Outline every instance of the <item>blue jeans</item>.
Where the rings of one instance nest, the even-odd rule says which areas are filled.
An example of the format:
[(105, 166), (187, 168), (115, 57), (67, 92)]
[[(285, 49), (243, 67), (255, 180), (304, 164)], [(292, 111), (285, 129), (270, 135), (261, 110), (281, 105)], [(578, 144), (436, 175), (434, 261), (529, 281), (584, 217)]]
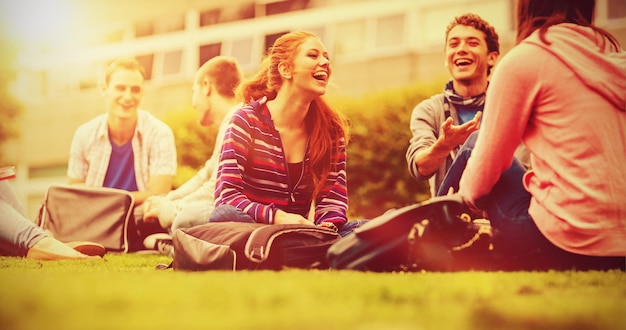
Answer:
[[(540, 232), (528, 211), (531, 195), (523, 186), (523, 176), (527, 169), (515, 158), (510, 167), (503, 172), (489, 194), (478, 199), (475, 204), (486, 212), (492, 226), (496, 231), (494, 238), (494, 255), (499, 267), (510, 270), (523, 269), (534, 270), (557, 269), (597, 269), (626, 268), (626, 257), (598, 257), (575, 254), (561, 249), (553, 244)], [(455, 192), (459, 190), (459, 182), (475, 144), (478, 132), (474, 132), (466, 141), (460, 149), (439, 190), (437, 195), (445, 195), (452, 186)]]
[[(220, 205), (213, 210), (209, 219), (209, 222), (227, 222), (231, 221), (238, 222), (246, 222), (253, 223), (256, 221), (246, 213), (235, 207), (230, 205)], [(349, 221), (339, 228), (339, 233), (342, 237), (347, 235), (367, 221), (368, 220), (356, 220), (352, 221)]]

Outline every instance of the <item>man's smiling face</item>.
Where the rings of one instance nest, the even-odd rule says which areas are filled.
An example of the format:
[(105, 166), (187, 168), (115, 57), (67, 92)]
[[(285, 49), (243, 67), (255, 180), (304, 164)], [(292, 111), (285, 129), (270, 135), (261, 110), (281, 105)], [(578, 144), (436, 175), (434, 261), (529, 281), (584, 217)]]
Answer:
[(485, 33), (470, 26), (462, 25), (457, 25), (449, 31), (445, 46), (446, 58), (446, 65), (453, 79), (457, 81), (462, 82), (466, 85), (476, 81), (486, 80), (488, 68), (494, 65), (498, 55), (497, 52), (489, 52), (486, 40)]
[(137, 116), (137, 110), (140, 104), (143, 93), (143, 77), (139, 71), (123, 69), (119, 69), (112, 74), (108, 83), (103, 90), (106, 99), (108, 114), (119, 118), (133, 118)]

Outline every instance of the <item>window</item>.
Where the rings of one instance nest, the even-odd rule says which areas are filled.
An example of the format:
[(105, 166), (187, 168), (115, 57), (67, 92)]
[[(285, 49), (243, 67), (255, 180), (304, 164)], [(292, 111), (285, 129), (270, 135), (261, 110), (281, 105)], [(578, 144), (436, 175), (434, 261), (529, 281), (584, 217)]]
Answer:
[(380, 17), (376, 20), (376, 27), (375, 48), (381, 48), (398, 47), (404, 45), (405, 31), (404, 25), (405, 23), (405, 14), (398, 14), (390, 16)]
[(106, 43), (115, 43), (120, 42), (124, 40), (125, 32), (124, 30), (117, 30), (105, 34), (103, 37), (103, 41)]
[(155, 21), (154, 24), (155, 30), (153, 31), (157, 34), (160, 34), (172, 32), (181, 31), (185, 29), (185, 14), (179, 14), (177, 15), (169, 15), (161, 18)]
[(208, 9), (200, 12), (199, 21), (200, 27), (246, 19), (251, 19), (255, 17), (255, 6), (254, 2), (244, 3), (245, 4), (235, 5), (235, 4), (219, 8)]
[(183, 54), (182, 50), (175, 50), (177, 51), (172, 51), (164, 53), (163, 56), (162, 74), (163, 76), (180, 74), (182, 67), (182, 62)]
[(221, 22), (228, 22), (232, 21), (239, 20), (251, 19), (255, 17), (255, 6), (253, 1), (248, 3), (242, 4), (238, 6), (230, 6), (223, 9), (222, 14), (222, 18)]
[(326, 35), (326, 27), (324, 26), (316, 26), (314, 27), (310, 27), (302, 28), (302, 30), (308, 31), (318, 36), (326, 48), (329, 53), (331, 53), (332, 46), (329, 42), (330, 38)]
[(233, 41), (231, 45), (231, 50), (230, 55), (236, 58), (238, 62), (243, 68), (247, 66), (252, 66), (252, 51), (254, 43), (253, 38), (247, 38)]
[(160, 34), (184, 30), (185, 26), (185, 17), (182, 13), (178, 15), (169, 15), (156, 20), (152, 20), (146, 21), (135, 22), (134, 26), (135, 28), (135, 38), (144, 37), (156, 34)]
[(335, 37), (336, 42), (334, 48), (337, 57), (356, 55), (362, 55), (365, 51), (366, 29), (366, 20), (358, 20), (349, 22), (341, 23), (337, 25)]
[(317, 26), (319, 27), (314, 27), (304, 28), (304, 30), (308, 31), (317, 35), (327, 47), (331, 45), (327, 45), (326, 30), (325, 26)]
[(422, 28), (418, 30), (424, 41), (419, 44), (420, 47), (435, 46), (443, 50), (446, 42), (446, 30), (448, 25), (453, 19), (455, 17), (459, 15), (457, 8), (438, 7), (423, 11), (422, 18), (420, 22)]
[[(509, 8), (508, 3), (503, 1), (492, 1), (490, 2), (478, 3), (471, 8), (476, 13), (480, 13), (481, 17), (492, 25), (500, 36), (501, 38), (509, 32), (515, 31), (515, 29), (511, 29), (511, 20), (515, 22), (515, 19), (510, 17), (506, 14)], [(453, 16), (450, 16), (447, 23), (452, 20)], [(445, 29), (441, 32), (445, 33)], [(445, 39), (445, 35), (441, 38)], [(459, 15), (458, 12), (455, 16)]]
[(517, 0), (510, 0), (509, 3), (509, 11), (508, 9), (509, 15), (509, 22), (508, 29), (512, 31), (516, 31), (517, 29), (517, 18), (516, 20), (517, 14)]
[(608, 5), (607, 3), (608, 9), (608, 19), (618, 19), (625, 18), (626, 16), (626, 2), (623, 0), (608, 0)]
[(201, 27), (220, 23), (220, 20), (221, 8), (216, 8), (218, 9), (213, 9), (200, 12), (199, 21), (199, 23)]
[(136, 22), (134, 25), (135, 33), (135, 37), (140, 38), (138, 37), (143, 37), (152, 35), (156, 32), (154, 32), (154, 27), (153, 22), (149, 21), (146, 21), (142, 22)]
[(302, 10), (308, 8), (310, 0), (280, 0), (276, 1), (269, 2), (265, 4), (265, 15), (267, 16), (285, 13), (298, 10)]
[(269, 49), (279, 37), (289, 32), (290, 31), (285, 31), (283, 32), (266, 35), (265, 36), (265, 40), (264, 49), (263, 47), (264, 52), (262, 55), (268, 54), (267, 53)]
[(152, 79), (153, 66), (154, 60), (154, 54), (148, 54), (146, 55), (136, 56), (136, 58), (140, 64), (141, 64), (144, 69), (144, 78), (147, 82), (148, 81)]
[(198, 67), (199, 67), (207, 61), (216, 56), (218, 56), (221, 54), (221, 50), (222, 44), (220, 43), (217, 43), (213, 44), (201, 45), (199, 49), (199, 60)]
[[(448, 24), (456, 17), (466, 12), (461, 4), (454, 6), (442, 5), (435, 7), (425, 9), (420, 15), (418, 30), (418, 36), (420, 40), (419, 47), (435, 47), (443, 50), (445, 45), (446, 32)], [(502, 40), (511, 31), (511, 18), (508, 13), (512, 10), (510, 1), (487, 1), (485, 2), (478, 2), (472, 5), (472, 12), (479, 13), (480, 17), (494, 27)]]

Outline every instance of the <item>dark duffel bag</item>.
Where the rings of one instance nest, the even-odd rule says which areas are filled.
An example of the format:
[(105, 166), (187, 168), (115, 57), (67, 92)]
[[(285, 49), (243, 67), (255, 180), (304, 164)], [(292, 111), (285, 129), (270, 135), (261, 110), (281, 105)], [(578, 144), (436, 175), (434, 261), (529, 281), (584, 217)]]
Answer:
[[(483, 267), (481, 258), (489, 259), (490, 226), (486, 224), (477, 224), (471, 219), (469, 210), (464, 204), (460, 195), (438, 197), (419, 203), (388, 211), (356, 229), (329, 248), (327, 258), (332, 269), (345, 269), (377, 272), (431, 270), (438, 271), (448, 271)], [(478, 257), (472, 258), (475, 253)]]
[(312, 225), (287, 224), (279, 225), (272, 225), (256, 223), (230, 222), (217, 222), (176, 230), (173, 237), (174, 256), (173, 265), (174, 270), (196, 271), (215, 270), (254, 270), (261, 269), (280, 270), (286, 268), (321, 269), (328, 268), (326, 254), (329, 247), (340, 239), (340, 235), (329, 229)]

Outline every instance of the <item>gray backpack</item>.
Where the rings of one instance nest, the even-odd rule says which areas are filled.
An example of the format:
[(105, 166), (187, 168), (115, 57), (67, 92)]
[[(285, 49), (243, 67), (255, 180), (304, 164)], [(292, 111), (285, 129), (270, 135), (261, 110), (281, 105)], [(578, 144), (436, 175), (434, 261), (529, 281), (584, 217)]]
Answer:
[(231, 222), (215, 222), (187, 228), (177, 229), (173, 236), (174, 258), (172, 265), (174, 270), (191, 271), (222, 270), (280, 270), (286, 268), (321, 269), (328, 268), (326, 254), (329, 247), (340, 239), (340, 235), (330, 229), (309, 225), (290, 224), (274, 225), (255, 223)]
[(42, 228), (50, 232), (54, 237), (63, 242), (78, 241), (89, 241), (103, 245), (108, 252), (128, 252), (131, 241), (139, 239), (133, 229), (134, 221), (133, 213), (134, 207), (134, 201), (132, 196), (128, 191), (103, 187), (90, 187), (79, 185), (51, 185), (46, 192), (45, 198), (40, 208), (37, 223)]

